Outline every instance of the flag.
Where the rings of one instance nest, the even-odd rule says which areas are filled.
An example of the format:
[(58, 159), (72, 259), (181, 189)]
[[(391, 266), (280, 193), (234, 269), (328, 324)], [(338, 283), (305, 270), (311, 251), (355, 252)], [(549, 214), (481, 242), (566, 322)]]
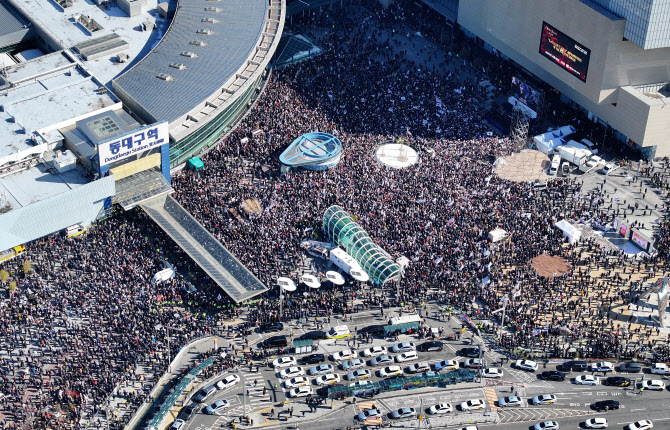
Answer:
[(443, 107), (442, 106), (442, 102), (440, 98), (436, 96), (435, 95), (436, 105), (439, 108)]
[(219, 294), (217, 298), (217, 300), (221, 300), (222, 298), (221, 294)]
[(406, 131), (407, 129), (407, 134), (411, 136), (412, 136), (412, 134), (407, 126)]

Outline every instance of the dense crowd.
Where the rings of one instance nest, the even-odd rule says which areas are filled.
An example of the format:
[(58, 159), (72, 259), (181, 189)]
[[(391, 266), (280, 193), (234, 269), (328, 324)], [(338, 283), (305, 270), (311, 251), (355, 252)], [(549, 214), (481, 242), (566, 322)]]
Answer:
[[(277, 70), (251, 112), (231, 134), (203, 158), (206, 168), (202, 172), (183, 171), (173, 178), (175, 197), (264, 283), (273, 288), (277, 275), (297, 279), (304, 270), (323, 275), (324, 267), (304, 264), (301, 241), (318, 237), (324, 210), (336, 203), (355, 216), (372, 239), (395, 258), (405, 256), (411, 261), (398, 288), (323, 288), (289, 296), (280, 315), (280, 303), (272, 292), (241, 306), (234, 306), (182, 251), (141, 211), (119, 214), (98, 224), (79, 239), (51, 237), (30, 245), (25, 257), (4, 265), (19, 285), (0, 306), (2, 373), (0, 377), (0, 428), (67, 428), (82, 417), (85, 404), (100, 406), (120, 383), (140, 384), (140, 389), (127, 394), (128, 401), (139, 405), (180, 347), (199, 336), (223, 332), (228, 319), (243, 316), (247, 328), (266, 322), (350, 313), (357, 307), (378, 309), (437, 301), (462, 310), (477, 320), (488, 320), (499, 306), (500, 296), (518, 286), (522, 292), (507, 314), (512, 326), (496, 341), (510, 352), (534, 346), (556, 356), (566, 356), (573, 342), (582, 355), (605, 356), (635, 353), (619, 344), (652, 342), (654, 327), (629, 329), (607, 309), (620, 300), (634, 300), (642, 282), (663, 272), (662, 257), (640, 263), (628, 262), (617, 251), (604, 251), (592, 240), (568, 246), (553, 225), (558, 219), (611, 221), (617, 209), (599, 209), (612, 198), (603, 192), (582, 193), (580, 183), (569, 179), (550, 181), (544, 190), (502, 179), (493, 173), (493, 160), (512, 153), (512, 141), (491, 135), (476, 101), (483, 72), (438, 48), (433, 53), (417, 47), (416, 24), (430, 37), (437, 34), (400, 5), (388, 11), (359, 9), (349, 14), (325, 12), (296, 19), (295, 26), (310, 30), (316, 19), (320, 25), (310, 31), (324, 51), (313, 59)], [(342, 161), (336, 167), (324, 172), (280, 171), (277, 155), (299, 136), (312, 130), (335, 134), (344, 144)], [(374, 149), (383, 142), (402, 140), (416, 149), (422, 158), (417, 166), (404, 170), (388, 169), (374, 160)], [(545, 252), (566, 258), (575, 268), (563, 277), (541, 278), (530, 267), (529, 260)], [(488, 73), (494, 82), (507, 82), (513, 69), (499, 58), (492, 56)], [(181, 276), (156, 286), (150, 279), (168, 260)], [(258, 201), (263, 209), (255, 216), (238, 216), (241, 203), (250, 199)], [(486, 235), (496, 227), (511, 233), (505, 245), (493, 246)], [(589, 271), (602, 268), (609, 271), (608, 278), (591, 278)], [(170, 352), (164, 344), (168, 328), (172, 328)], [(239, 142), (259, 128), (262, 132), (244, 144)], [(239, 364), (230, 360), (213, 369)], [(119, 417), (115, 424), (122, 425), (128, 417)], [(663, 238), (663, 257), (669, 250)], [(587, 313), (579, 308), (588, 300)]]

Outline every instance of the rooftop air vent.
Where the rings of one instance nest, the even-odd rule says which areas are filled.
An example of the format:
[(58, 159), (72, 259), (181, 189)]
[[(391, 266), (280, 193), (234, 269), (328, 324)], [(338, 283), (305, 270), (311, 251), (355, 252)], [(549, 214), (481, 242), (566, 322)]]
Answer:
[(207, 12), (211, 12), (216, 13), (220, 12), (222, 9), (215, 7), (206, 7), (204, 10)]
[(193, 40), (189, 43), (192, 45), (197, 46), (206, 46), (206, 43), (204, 41), (198, 40)]
[(204, 18), (200, 21), (203, 23), (213, 24), (219, 22), (219, 21), (212, 18)]
[(183, 51), (185, 52), (181, 52), (181, 55), (186, 57), (193, 58), (197, 57), (197, 54), (193, 52), (187, 51)]
[(213, 31), (208, 29), (198, 29), (196, 33), (198, 34), (202, 34), (209, 35), (213, 34)]
[(186, 69), (186, 66), (182, 63), (174, 62), (170, 64), (170, 67), (180, 70), (182, 70)]
[(169, 81), (173, 80), (172, 76), (169, 75), (164, 73), (159, 73), (157, 76), (158, 78), (163, 80), (165, 81)]

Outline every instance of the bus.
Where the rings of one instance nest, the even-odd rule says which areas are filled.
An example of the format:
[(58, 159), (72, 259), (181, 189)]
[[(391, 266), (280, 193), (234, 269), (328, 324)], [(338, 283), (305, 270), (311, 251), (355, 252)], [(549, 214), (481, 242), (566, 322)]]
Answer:
[(0, 253), (0, 263), (7, 261), (25, 252), (25, 246), (23, 245), (18, 245), (8, 250), (1, 252)]

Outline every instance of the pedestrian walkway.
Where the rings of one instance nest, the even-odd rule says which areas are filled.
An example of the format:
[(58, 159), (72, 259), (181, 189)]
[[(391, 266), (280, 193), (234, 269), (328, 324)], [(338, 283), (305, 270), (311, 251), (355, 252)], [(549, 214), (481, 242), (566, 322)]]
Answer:
[(497, 393), (496, 395), (496, 390), (493, 388), (484, 388), (484, 391), (490, 407), (493, 410), (501, 409), (495, 404), (498, 400)]

